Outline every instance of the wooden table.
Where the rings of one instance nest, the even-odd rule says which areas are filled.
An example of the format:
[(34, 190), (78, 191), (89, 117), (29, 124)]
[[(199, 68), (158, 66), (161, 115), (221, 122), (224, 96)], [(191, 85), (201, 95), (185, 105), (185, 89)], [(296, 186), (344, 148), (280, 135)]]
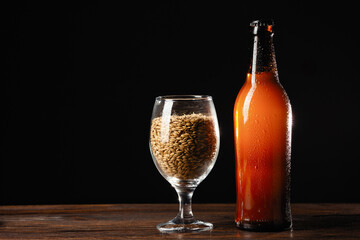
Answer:
[(166, 221), (175, 216), (177, 212), (177, 204), (115, 204), (113, 205), (47, 205), (25, 206), (0, 206), (0, 239), (290, 239), (360, 239), (360, 204), (292, 204), (293, 220), (294, 227), (293, 231), (261, 233), (243, 231), (236, 228), (233, 221), (235, 204), (193, 204), (193, 210), (197, 218), (211, 222), (215, 225), (212, 231), (196, 233), (162, 234), (155, 228), (156, 224)]

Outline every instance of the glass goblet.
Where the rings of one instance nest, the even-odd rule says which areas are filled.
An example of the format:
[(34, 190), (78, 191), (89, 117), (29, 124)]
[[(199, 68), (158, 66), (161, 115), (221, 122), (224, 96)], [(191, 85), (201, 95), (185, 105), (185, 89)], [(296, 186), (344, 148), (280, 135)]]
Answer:
[(192, 196), (195, 189), (205, 178), (214, 166), (219, 150), (220, 141), (219, 136), (219, 129), (217, 117), (213, 101), (211, 96), (199, 95), (169, 95), (156, 97), (151, 120), (150, 139), (149, 143), (151, 155), (158, 170), (161, 174), (175, 189), (178, 195), (179, 203), (179, 212), (175, 218), (165, 223), (158, 224), (157, 227), (161, 232), (181, 232), (204, 231), (209, 230), (213, 228), (213, 224), (195, 219), (192, 212)]

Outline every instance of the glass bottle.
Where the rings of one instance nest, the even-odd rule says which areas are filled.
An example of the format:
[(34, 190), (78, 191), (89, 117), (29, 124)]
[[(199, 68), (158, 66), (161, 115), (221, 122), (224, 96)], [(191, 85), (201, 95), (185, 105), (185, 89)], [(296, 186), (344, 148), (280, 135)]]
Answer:
[(288, 96), (279, 81), (273, 42), (273, 21), (256, 20), (250, 24), (254, 36), (253, 53), (252, 59), (246, 80), (238, 94), (234, 107), (234, 130), (236, 165), (236, 179), (237, 199), (236, 216), (235, 221), (237, 226), (242, 229), (256, 231), (277, 231), (292, 228), (292, 221), (290, 203), (290, 171), (292, 112)]

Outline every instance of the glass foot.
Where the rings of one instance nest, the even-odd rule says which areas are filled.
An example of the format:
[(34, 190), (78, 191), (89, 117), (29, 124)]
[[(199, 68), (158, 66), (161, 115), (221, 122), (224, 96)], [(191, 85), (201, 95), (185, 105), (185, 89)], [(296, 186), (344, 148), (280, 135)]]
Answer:
[(162, 223), (157, 225), (157, 229), (161, 232), (167, 233), (176, 232), (194, 232), (207, 231), (213, 229), (213, 225), (212, 223), (204, 222), (199, 220), (195, 220), (188, 222), (183, 222), (177, 221), (178, 219), (174, 218), (176, 219), (171, 220), (168, 222)]

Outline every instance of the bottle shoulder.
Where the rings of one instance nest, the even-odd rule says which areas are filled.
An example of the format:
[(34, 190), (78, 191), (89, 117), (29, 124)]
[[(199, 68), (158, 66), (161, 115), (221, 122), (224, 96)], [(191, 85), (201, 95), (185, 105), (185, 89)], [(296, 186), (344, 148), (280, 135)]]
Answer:
[(282, 109), (286, 111), (291, 110), (290, 101), (287, 94), (285, 90), (281, 84), (277, 79), (255, 78), (255, 79), (248, 76), (245, 82), (239, 92), (236, 99), (235, 104), (235, 108), (241, 109), (243, 106), (259, 108), (266, 108), (270, 111), (274, 111), (277, 109)]

